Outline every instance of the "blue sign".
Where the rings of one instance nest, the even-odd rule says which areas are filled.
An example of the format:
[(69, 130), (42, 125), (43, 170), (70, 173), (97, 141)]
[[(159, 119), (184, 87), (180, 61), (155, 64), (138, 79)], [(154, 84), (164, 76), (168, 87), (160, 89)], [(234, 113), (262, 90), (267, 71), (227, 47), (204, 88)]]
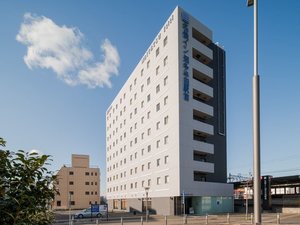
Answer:
[(181, 12), (182, 26), (182, 37), (183, 55), (183, 91), (184, 99), (185, 101), (189, 101), (189, 51), (188, 47), (189, 35), (189, 16), (187, 13), (183, 12)]
[(99, 212), (99, 205), (97, 204), (91, 204), (91, 212)]

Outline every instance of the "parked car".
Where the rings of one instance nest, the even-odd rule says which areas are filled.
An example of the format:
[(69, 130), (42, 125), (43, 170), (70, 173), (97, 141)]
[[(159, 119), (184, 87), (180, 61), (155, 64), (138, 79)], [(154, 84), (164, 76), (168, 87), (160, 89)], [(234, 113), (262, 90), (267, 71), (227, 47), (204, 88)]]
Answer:
[(86, 208), (88, 209), (85, 209), (75, 214), (74, 217), (75, 219), (88, 218), (95, 217), (100, 218), (104, 216), (107, 213), (103, 211), (103, 212), (99, 210), (91, 212), (91, 208)]

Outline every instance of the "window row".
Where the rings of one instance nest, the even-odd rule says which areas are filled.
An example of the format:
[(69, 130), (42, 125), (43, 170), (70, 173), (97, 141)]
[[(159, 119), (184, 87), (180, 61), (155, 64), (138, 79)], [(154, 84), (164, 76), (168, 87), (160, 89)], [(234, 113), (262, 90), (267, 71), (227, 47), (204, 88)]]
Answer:
[[(85, 172), (86, 177), (87, 176), (91, 175), (92, 176), (97, 176), (97, 172), (90, 172), (92, 173), (88, 172)], [(74, 171), (69, 171), (69, 175), (74, 175)]]
[[(107, 151), (111, 150), (113, 146), (114, 147), (116, 146), (120, 143), (127, 138), (128, 138), (126, 130), (124, 133), (119, 136), (119, 138), (117, 138), (107, 147)], [(151, 111), (148, 111), (147, 114), (146, 114), (140, 118), (140, 125), (146, 124), (145, 123), (145, 119), (150, 120), (151, 116)], [(138, 122), (135, 122), (129, 129), (129, 134), (132, 134), (135, 130), (139, 129)], [(158, 112), (161, 110), (161, 103), (157, 103), (155, 107), (157, 113)], [(164, 98), (164, 102), (163, 103), (165, 107), (168, 103), (168, 96), (165, 96)], [(158, 121), (156, 125), (156, 130), (160, 129), (160, 121)], [(166, 125), (168, 122), (168, 118), (164, 117), (164, 124)], [(151, 128), (148, 128), (147, 131), (148, 137), (151, 133)], [(144, 135), (145, 131), (141, 134)], [(140, 137), (143, 139), (143, 136)]]
[[(145, 172), (143, 171), (150, 170), (152, 165), (152, 164), (150, 161), (139, 166), (137, 166), (128, 170), (129, 174), (129, 175), (133, 175), (138, 173), (139, 171), (140, 170), (140, 172)], [(107, 182), (115, 181), (119, 179), (119, 178), (121, 179), (126, 177), (126, 171), (125, 171), (118, 174), (114, 175), (107, 178)], [(162, 159), (160, 158), (156, 159), (156, 167), (160, 167), (163, 164), (168, 164), (169, 160), (169, 156), (167, 155), (162, 158)], [(140, 169), (139, 168), (140, 166)]]
[[(85, 182), (85, 185), (96, 185), (99, 183), (95, 182)], [(74, 181), (69, 181), (69, 185), (74, 185)]]
[[(107, 132), (111, 129), (113, 124), (114, 126), (118, 121), (120, 117), (120, 120), (122, 116), (125, 115), (126, 109), (126, 105), (125, 107), (124, 105), (123, 110), (120, 111), (120, 116), (116, 115), (115, 120), (114, 118), (111, 124), (110, 122), (107, 126)], [(146, 99), (141, 101), (140, 103), (140, 107), (141, 109), (144, 108), (145, 104), (145, 102), (150, 102), (151, 98), (151, 94), (149, 93), (146, 97)], [(129, 115), (130, 119), (132, 119), (132, 116), (137, 114), (138, 108), (136, 107)], [(161, 84), (157, 84), (155, 88), (155, 93), (158, 94), (161, 90)], [(135, 93), (133, 98), (130, 99), (130, 105), (133, 105), (135, 100), (137, 99), (137, 93)], [(168, 82), (168, 76), (164, 77), (163, 85), (166, 86)], [(119, 126), (121, 130), (122, 126), (126, 124), (126, 120), (123, 120), (123, 124), (122, 121), (119, 125)], [(118, 132), (118, 127), (116, 127), (113, 131), (112, 133), (113, 135)], [(150, 83), (150, 77), (148, 77), (147, 81), (147, 85), (151, 84)], [(142, 85), (141, 88), (141, 92), (145, 91), (144, 90), (144, 85)], [(110, 137), (111, 139), (111, 134)]]
[[(120, 96), (119, 103), (120, 104), (122, 104), (126, 97), (126, 93), (125, 92), (121, 98)], [(168, 37), (166, 36), (163, 41), (163, 47), (165, 47), (167, 45), (168, 41)], [(168, 62), (168, 56), (166, 56), (163, 61), (163, 65), (166, 66)], [(157, 58), (160, 54), (160, 49), (158, 46), (155, 52)], [(118, 103), (114, 106), (116, 107), (112, 107), (112, 112), (113, 114), (116, 112), (114, 111), (118, 109)], [(140, 74), (141, 77), (143, 77), (144, 73), (144, 69), (141, 69)], [(107, 121), (112, 116), (111, 112), (109, 112), (109, 114), (107, 116)], [(150, 60), (148, 60), (147, 63), (147, 69), (149, 69), (150, 65)], [(133, 85), (136, 85), (137, 83), (137, 78), (135, 78), (133, 82)], [(129, 91), (132, 91), (132, 84), (130, 84), (129, 89)], [(156, 73), (157, 75), (157, 72)]]
[[(166, 175), (162, 177), (157, 177), (156, 180), (156, 185), (166, 184), (170, 183), (170, 179), (169, 175)], [(110, 192), (125, 191), (127, 186), (125, 183), (124, 185), (123, 185), (112, 187), (107, 188), (107, 192), (109, 193)], [(147, 179), (149, 180), (143, 180), (141, 183), (141, 188), (150, 187), (151, 185), (151, 179)], [(138, 182), (132, 182), (134, 183), (130, 183), (130, 189), (135, 189), (139, 188), (138, 186)]]
[[(108, 172), (119, 167), (119, 165), (121, 166), (126, 164), (126, 158), (125, 158), (118, 163), (119, 162), (117, 162), (109, 166), (107, 170)], [(150, 153), (152, 148), (152, 146), (150, 143), (146, 148), (142, 148), (140, 154), (140, 156), (144, 156), (145, 152)], [(138, 158), (138, 152), (136, 151), (135, 153), (130, 155), (129, 157), (130, 161), (134, 161), (133, 160)], [(169, 137), (167, 134), (163, 139), (163, 144), (166, 145), (169, 143)], [(156, 149), (158, 149), (160, 148), (162, 144), (161, 143), (161, 139), (157, 139), (159, 140), (156, 140)], [(111, 159), (111, 155), (107, 158), (107, 162), (109, 162)], [(113, 153), (113, 158), (118, 156), (118, 154)], [(117, 151), (116, 153), (118, 153)]]
[(94, 191), (88, 192), (90, 191), (86, 191), (85, 194), (86, 195), (97, 195), (97, 191), (93, 192)]

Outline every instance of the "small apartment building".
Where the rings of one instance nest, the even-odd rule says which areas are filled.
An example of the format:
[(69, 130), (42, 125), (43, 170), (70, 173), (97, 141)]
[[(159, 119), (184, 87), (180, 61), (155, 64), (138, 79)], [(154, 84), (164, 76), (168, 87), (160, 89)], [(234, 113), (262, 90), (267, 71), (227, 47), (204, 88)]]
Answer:
[(82, 155), (72, 154), (72, 166), (63, 166), (57, 174), (57, 184), (56, 186), (59, 192), (55, 197), (53, 208), (56, 209), (69, 209), (68, 199), (70, 202), (70, 207), (73, 209), (80, 209), (89, 207), (91, 203), (96, 204), (100, 204), (100, 169), (95, 167), (95, 168), (90, 167), (89, 162), (89, 155)]
[(107, 198), (110, 210), (145, 211), (147, 203), (149, 210), (158, 214), (170, 215), (193, 212), (197, 214), (232, 212), (233, 208), (233, 185), (227, 183), (226, 132), (226, 88), (225, 51), (213, 42), (211, 30), (179, 7), (177, 7), (162, 28), (120, 91), (107, 110), (106, 115)]

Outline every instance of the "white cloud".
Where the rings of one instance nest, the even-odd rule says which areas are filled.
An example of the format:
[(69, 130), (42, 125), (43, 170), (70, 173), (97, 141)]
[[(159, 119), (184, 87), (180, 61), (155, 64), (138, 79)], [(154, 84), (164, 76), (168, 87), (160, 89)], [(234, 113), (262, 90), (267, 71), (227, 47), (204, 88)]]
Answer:
[[(116, 48), (112, 45), (108, 39), (105, 39), (102, 45), (101, 44), (101, 49), (103, 52), (103, 62), (99, 63), (97, 63), (92, 67), (87, 68), (80, 71), (79, 73), (79, 77), (80, 83), (86, 84), (89, 88), (94, 88), (98, 86), (103, 88), (103, 85), (108, 85), (106, 86), (111, 87), (111, 83), (110, 80), (111, 74), (118, 74), (118, 67), (120, 63), (120, 59)], [(98, 75), (101, 74), (101, 76)]]
[(50, 69), (54, 71), (58, 77), (70, 85), (84, 84), (91, 88), (102, 87), (105, 85), (111, 88), (111, 83), (110, 78), (114, 75), (118, 75), (118, 68), (120, 64), (120, 60), (118, 52), (115, 46), (113, 46), (109, 40), (105, 39), (101, 46), (101, 49), (103, 53), (103, 60), (95, 63), (93, 54), (83, 45), (84, 36), (78, 28), (57, 25), (50, 19), (46, 17), (33, 15), (29, 13), (26, 13), (22, 24), (16, 39), (20, 42), (27, 46), (27, 53), (24, 57), (24, 60), (29, 69), (41, 67), (40, 68)]

